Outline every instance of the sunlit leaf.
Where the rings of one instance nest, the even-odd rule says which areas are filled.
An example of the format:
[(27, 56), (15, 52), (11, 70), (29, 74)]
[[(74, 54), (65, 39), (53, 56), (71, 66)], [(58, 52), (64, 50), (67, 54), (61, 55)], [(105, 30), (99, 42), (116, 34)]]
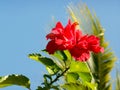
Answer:
[(72, 61), (70, 67), (70, 72), (90, 72), (89, 68), (88, 67), (85, 62), (76, 61)]
[(97, 84), (95, 83), (85, 82), (86, 85), (93, 90), (96, 90), (97, 88)]

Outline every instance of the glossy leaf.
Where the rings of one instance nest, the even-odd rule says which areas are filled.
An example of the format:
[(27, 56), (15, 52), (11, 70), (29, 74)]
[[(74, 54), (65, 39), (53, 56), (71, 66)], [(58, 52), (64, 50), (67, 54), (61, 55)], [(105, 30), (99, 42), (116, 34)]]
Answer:
[(29, 89), (30, 89), (30, 82), (28, 78), (22, 75), (16, 75), (12, 74), (14, 75), (9, 75), (0, 77), (0, 88), (7, 87), (7, 86), (16, 85), (25, 87)]

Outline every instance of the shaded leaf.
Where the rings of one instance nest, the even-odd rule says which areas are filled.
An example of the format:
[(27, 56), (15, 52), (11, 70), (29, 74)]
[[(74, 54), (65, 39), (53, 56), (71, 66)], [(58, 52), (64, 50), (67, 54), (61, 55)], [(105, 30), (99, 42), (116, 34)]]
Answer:
[(72, 58), (70, 52), (68, 50), (64, 50), (64, 52), (67, 58), (67, 60), (71, 61)]
[(88, 81), (86, 82), (91, 82), (92, 77), (91, 77), (90, 73), (82, 72), (78, 72), (78, 74), (81, 80), (85, 82)]
[(70, 52), (68, 50), (65, 50), (61, 51), (57, 51), (52, 55), (50, 56), (56, 57), (57, 61), (59, 61), (59, 64), (60, 62), (63, 66), (63, 68), (69, 66), (71, 62), (72, 58)]
[(29, 54), (29, 58), (36, 61), (40, 62), (46, 66), (50, 66), (54, 65), (54, 64), (53, 60), (49, 59), (51, 58), (43, 57), (39, 54)]
[(68, 84), (64, 84), (62, 87), (66, 90), (92, 90), (86, 86), (79, 83), (66, 83)]
[(36, 90), (50, 90), (48, 88), (39, 86), (38, 87)]
[(77, 73), (71, 72), (69, 74), (68, 72), (66, 76), (66, 80), (69, 84), (69, 82), (75, 82), (73, 83), (77, 82), (78, 78), (79, 80), (79, 75)]
[(45, 65), (47, 69), (50, 74), (54, 74), (60, 70), (60, 66), (57, 65), (51, 58), (43, 57), (39, 54), (29, 54), (29, 58), (39, 62)]
[(14, 75), (9, 75), (0, 77), (0, 88), (7, 87), (7, 86), (16, 85), (25, 87), (29, 89), (30, 89), (30, 82), (28, 78), (22, 75), (16, 75), (12, 74)]

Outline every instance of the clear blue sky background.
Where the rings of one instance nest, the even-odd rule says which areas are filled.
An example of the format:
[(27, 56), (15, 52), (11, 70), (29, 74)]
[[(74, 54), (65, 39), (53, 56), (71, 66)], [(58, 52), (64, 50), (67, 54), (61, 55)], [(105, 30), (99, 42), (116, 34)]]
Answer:
[[(0, 0), (0, 76), (6, 75), (9, 74), (23, 74), (27, 76), (31, 79), (32, 84), (31, 88), (33, 89), (31, 90), (35, 90), (35, 87), (40, 84), (43, 80), (44, 79), (40, 77), (45, 73), (45, 71), (44, 67), (40, 64), (34, 61), (30, 60), (27, 56), (29, 53), (38, 52), (42, 49), (44, 49), (47, 42), (45, 38), (46, 32), (47, 32), (52, 20), (52, 16), (53, 16), (58, 20), (62, 21), (63, 23), (67, 23), (68, 15), (66, 11), (66, 8), (68, 4), (72, 2), (75, 4), (79, 2), (81, 0), (29, 0)], [(120, 59), (120, 0), (83, 0), (81, 1), (86, 3), (90, 9), (94, 9), (101, 22), (102, 26), (106, 29), (105, 36), (106, 34), (106, 38), (110, 43), (110, 45), (113, 49), (118, 58)], [(9, 87), (1, 89), (2, 90), (28, 90), (21, 87), (15, 86), (11, 86), (13, 87)], [(112, 76), (114, 76), (114, 72), (113, 71)]]

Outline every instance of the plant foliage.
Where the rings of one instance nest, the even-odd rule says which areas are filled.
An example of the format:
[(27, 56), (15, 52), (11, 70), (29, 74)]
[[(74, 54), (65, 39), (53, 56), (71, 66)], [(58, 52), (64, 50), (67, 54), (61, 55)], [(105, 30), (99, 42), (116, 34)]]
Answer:
[(116, 76), (116, 86), (115, 90), (120, 90), (120, 73), (117, 69)]
[(103, 46), (105, 50), (104, 53), (101, 53), (97, 54), (91, 53), (91, 57), (89, 61), (88, 60), (89, 67), (92, 72), (94, 79), (94, 80), (98, 85), (97, 90), (112, 90), (112, 85), (110, 81), (111, 80), (110, 76), (110, 72), (112, 69), (116, 60), (116, 57), (113, 52), (109, 47), (109, 43), (105, 40), (104, 31), (104, 30), (95, 14), (93, 16), (87, 6), (84, 4), (79, 4), (78, 6), (72, 5), (71, 4), (68, 8), (70, 16), (73, 21), (76, 21), (80, 23), (80, 27), (83, 31), (86, 35), (86, 33), (93, 34), (99, 37), (101, 41), (100, 41), (101, 46)]
[(30, 82), (28, 78), (22, 75), (16, 75), (12, 74), (14, 75), (8, 75), (0, 77), (0, 88), (7, 87), (8, 86), (15, 85), (22, 86), (29, 89), (30, 90)]

